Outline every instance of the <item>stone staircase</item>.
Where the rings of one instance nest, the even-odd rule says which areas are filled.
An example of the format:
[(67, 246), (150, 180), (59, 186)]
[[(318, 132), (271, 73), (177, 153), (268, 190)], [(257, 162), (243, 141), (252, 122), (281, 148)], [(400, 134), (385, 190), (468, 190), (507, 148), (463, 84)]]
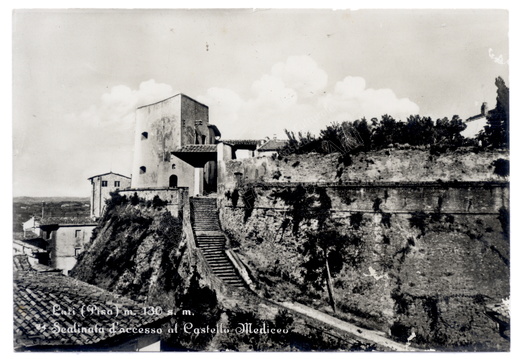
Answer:
[(219, 278), (226, 284), (233, 287), (246, 289), (247, 288), (243, 280), (238, 274), (225, 252), (226, 238), (220, 227), (216, 203), (216, 198), (198, 197), (194, 197), (190, 199), (191, 211), (192, 227), (194, 231), (196, 243), (201, 250), (209, 266), (215, 275)]

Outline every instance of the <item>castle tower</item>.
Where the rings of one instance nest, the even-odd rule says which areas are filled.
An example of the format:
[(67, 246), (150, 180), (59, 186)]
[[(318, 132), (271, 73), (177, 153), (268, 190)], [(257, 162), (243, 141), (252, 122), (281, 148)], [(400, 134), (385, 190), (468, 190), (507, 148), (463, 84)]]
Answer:
[(204, 181), (204, 173), (194, 165), (172, 154), (172, 152), (180, 151), (188, 145), (203, 145), (215, 142), (208, 126), (208, 107), (183, 94), (179, 94), (156, 103), (140, 107), (136, 111), (136, 118), (134, 152), (131, 188), (154, 188), (177, 187), (190, 187), (190, 194), (197, 194), (202, 193)]

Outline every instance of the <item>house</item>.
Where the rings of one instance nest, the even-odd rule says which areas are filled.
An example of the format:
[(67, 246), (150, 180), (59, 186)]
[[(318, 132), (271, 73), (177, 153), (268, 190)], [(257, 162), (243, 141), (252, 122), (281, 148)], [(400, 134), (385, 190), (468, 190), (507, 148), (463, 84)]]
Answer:
[(23, 223), (23, 228), (24, 238), (29, 238), (36, 237), (40, 236), (40, 231), (39, 227), (40, 223), (40, 219), (34, 216), (32, 216), (29, 220)]
[(280, 140), (275, 137), (273, 139), (269, 139), (259, 146), (258, 147), (255, 152), (257, 158), (258, 157), (269, 157), (273, 155), (278, 155), (279, 152), (284, 148), (288, 141), (286, 140)]
[(110, 197), (110, 192), (130, 187), (131, 178), (117, 173), (110, 172), (94, 176), (87, 179), (91, 182), (92, 188), (90, 199), (90, 208), (91, 210), (90, 215), (94, 218), (98, 218), (102, 215), (105, 205), (105, 200)]
[(86, 244), (90, 241), (93, 230), (97, 225), (91, 218), (77, 217), (48, 217), (42, 219), (40, 226), (43, 239), (48, 243), (47, 249), (49, 256), (49, 264), (51, 267), (61, 269), (65, 275), (73, 268), (77, 261), (77, 258), (84, 249)]
[(172, 316), (168, 311), (151, 313), (144, 310), (144, 306), (130, 299), (58, 273), (37, 271), (20, 265), (15, 265), (14, 280), (14, 349), (19, 352), (30, 351), (160, 351), (160, 336), (162, 324)]
[(487, 123), (488, 108), (486, 102), (484, 102), (481, 107), (481, 113), (477, 115), (471, 117), (465, 120), (465, 124), (468, 126), (461, 133), (461, 135), (467, 138), (472, 138), (482, 130)]

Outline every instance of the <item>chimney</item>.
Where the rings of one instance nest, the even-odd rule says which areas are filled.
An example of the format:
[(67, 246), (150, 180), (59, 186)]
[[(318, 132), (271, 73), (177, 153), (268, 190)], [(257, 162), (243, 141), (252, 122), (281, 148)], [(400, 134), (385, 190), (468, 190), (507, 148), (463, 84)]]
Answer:
[(487, 102), (483, 102), (481, 108), (481, 115), (483, 116), (487, 116), (488, 112)]

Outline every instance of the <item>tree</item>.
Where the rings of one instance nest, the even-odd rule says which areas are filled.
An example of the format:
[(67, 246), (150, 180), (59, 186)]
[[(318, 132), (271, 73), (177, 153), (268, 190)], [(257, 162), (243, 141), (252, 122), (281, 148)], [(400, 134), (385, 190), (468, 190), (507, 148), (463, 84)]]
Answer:
[(509, 89), (505, 84), (504, 80), (500, 77), (495, 79), (495, 84), (497, 87), (497, 100), (496, 107), (487, 114), (487, 124), (484, 129), (479, 135), (479, 140), (481, 140), (484, 146), (489, 146), (493, 148), (509, 148)]
[(422, 145), (429, 145), (433, 143), (434, 137), (434, 125), (432, 120), (428, 117), (421, 117), (418, 115), (414, 115), (407, 118), (407, 122), (405, 126), (405, 131), (406, 135), (405, 142), (413, 146)]
[(435, 126), (435, 136), (434, 140), (435, 144), (446, 144), (450, 145), (459, 146), (463, 144), (464, 138), (460, 133), (464, 130), (467, 126), (463, 121), (458, 115), (454, 115), (450, 121), (446, 116), (442, 119), (437, 119)]

